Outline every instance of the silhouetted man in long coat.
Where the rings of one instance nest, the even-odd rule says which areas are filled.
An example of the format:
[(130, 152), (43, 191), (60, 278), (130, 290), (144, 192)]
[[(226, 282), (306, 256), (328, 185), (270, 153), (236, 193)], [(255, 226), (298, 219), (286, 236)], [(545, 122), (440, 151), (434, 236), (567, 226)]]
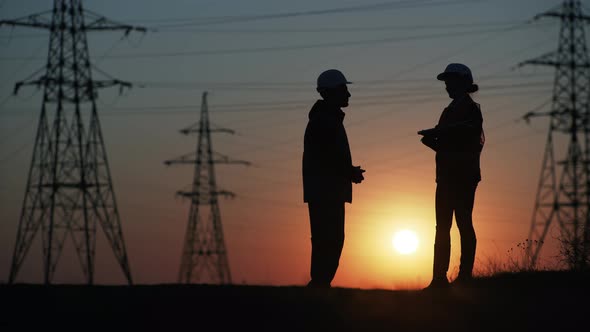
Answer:
[(338, 267), (344, 242), (345, 202), (352, 203), (352, 183), (360, 183), (364, 178), (360, 166), (353, 166), (349, 144), (343, 122), (345, 114), (340, 108), (348, 106), (348, 100), (351, 95), (347, 88), (348, 81), (340, 71), (332, 69), (324, 72), (317, 78), (317, 90), (323, 98), (315, 103), (309, 113), (309, 121), (306, 128), (304, 140), (303, 167), (303, 178), (304, 202), (308, 203), (311, 231), (312, 254), (311, 259), (311, 279), (307, 286), (312, 287), (330, 287)]

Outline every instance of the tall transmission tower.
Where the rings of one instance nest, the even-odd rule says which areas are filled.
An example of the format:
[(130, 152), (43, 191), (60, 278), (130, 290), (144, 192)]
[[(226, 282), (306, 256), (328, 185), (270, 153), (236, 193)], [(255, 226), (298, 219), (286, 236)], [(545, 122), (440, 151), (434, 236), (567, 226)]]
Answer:
[(146, 31), (142, 28), (120, 24), (83, 9), (82, 0), (55, 0), (52, 10), (18, 19), (0, 21), (0, 25), (21, 26), (50, 30), (47, 64), (43, 74), (34, 78), (42, 69), (31, 75), (29, 79), (16, 83), (14, 93), (22, 86), (31, 85), (43, 88), (43, 100), (21, 213), (8, 282), (13, 283), (37, 234), (41, 231), (44, 275), (44, 284), (51, 284), (67, 237), (71, 237), (79, 259), (86, 283), (93, 285), (97, 223), (101, 226), (128, 283), (132, 284), (132, 279), (102, 133), (96, 107), (97, 89), (111, 86), (130, 87), (130, 83), (111, 78), (102, 81), (92, 80), (92, 69), (86, 35), (86, 31), (123, 30), (126, 34), (133, 30)]
[[(196, 153), (187, 154), (174, 159), (165, 161), (165, 165), (180, 164), (194, 164), (194, 176), (191, 191), (178, 191), (177, 195), (191, 199), (191, 203), (188, 221), (181, 258), (181, 263), (178, 278), (178, 283), (208, 283), (231, 284), (231, 276), (223, 233), (218, 199), (220, 196), (235, 197), (234, 193), (224, 190), (218, 190), (216, 182), (214, 164), (237, 164), (250, 165), (249, 161), (233, 160), (223, 155), (213, 152), (211, 136), (211, 132), (218, 132), (234, 134), (233, 130), (222, 128), (210, 128), (207, 98), (207, 92), (203, 92), (200, 119), (198, 123), (179, 131), (186, 135), (193, 133), (198, 134)], [(209, 205), (209, 212), (199, 207)]]
[[(567, 250), (566, 259), (570, 269), (587, 269), (590, 265), (590, 87), (590, 63), (586, 43), (584, 24), (590, 21), (590, 17), (583, 14), (580, 0), (567, 0), (555, 8), (534, 18), (551, 17), (560, 19), (561, 23), (558, 50), (524, 62), (518, 65), (541, 65), (555, 67), (555, 73), (552, 104), (550, 112), (530, 112), (525, 115), (525, 119), (538, 116), (549, 116), (549, 128), (529, 236), (530, 244), (527, 248), (527, 257), (532, 268), (538, 261), (542, 246), (552, 226), (559, 226), (558, 241)], [(555, 152), (558, 139), (567, 142), (567, 151), (564, 160), (556, 160)]]

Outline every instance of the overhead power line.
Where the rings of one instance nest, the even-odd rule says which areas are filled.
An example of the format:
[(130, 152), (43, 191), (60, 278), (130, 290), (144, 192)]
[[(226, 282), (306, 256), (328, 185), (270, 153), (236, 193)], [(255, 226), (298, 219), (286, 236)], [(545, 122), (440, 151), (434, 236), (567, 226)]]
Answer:
[(156, 32), (170, 32), (215, 33), (274, 33), (311, 33), (354, 32), (396, 31), (403, 30), (437, 30), (482, 27), (494, 27), (512, 25), (524, 22), (513, 20), (512, 21), (478, 22), (446, 24), (394, 25), (374, 26), (347, 26), (307, 28), (277, 28), (273, 29), (267, 28), (252, 28), (248, 29), (228, 28), (202, 28), (198, 27), (192, 28), (165, 28), (157, 30)]
[[(308, 44), (277, 46), (271, 46), (243, 48), (212, 50), (187, 51), (171, 52), (149, 53), (121, 54), (117, 54), (105, 56), (104, 58), (115, 59), (134, 59), (155, 58), (178, 57), (188, 57), (212, 55), (225, 55), (253, 53), (302, 50), (309, 49), (326, 48), (380, 44), (411, 41), (448, 37), (481, 34), (537, 27), (533, 25), (527, 25), (523, 23), (523, 25), (492, 29), (469, 30), (465, 31), (428, 34), (412, 36), (393, 37), (335, 42)], [(2, 57), (0, 60), (5, 61), (10, 61), (28, 59), (21, 57)]]
[[(499, 27), (519, 24), (523, 22), (522, 20), (512, 20), (510, 21), (469, 22), (462, 23), (440, 24), (422, 24), (371, 26), (333, 26), (313, 28), (277, 28), (273, 29), (267, 28), (253, 28), (247, 29), (225, 28), (187, 28), (181, 29), (169, 28), (165, 28), (157, 30), (158, 33), (232, 33), (230, 34), (239, 33), (253, 34), (266, 33), (278, 34), (285, 33), (316, 33), (349, 32), (366, 32), (389, 31), (410, 30), (414, 31), (419, 30), (438, 30), (467, 28), (484, 27)], [(14, 34), (0, 34), (0, 39), (20, 39), (47, 38), (46, 34)]]
[[(137, 87), (146, 88), (175, 87), (173, 88), (186, 87), (213, 87), (221, 89), (240, 88), (256, 87), (259, 88), (280, 88), (289, 89), (305, 87), (313, 89), (314, 82), (310, 81), (265, 81), (267, 82), (259, 81), (184, 81), (138, 81), (132, 83)], [(432, 77), (424, 78), (390, 79), (364, 80), (355, 80), (355, 86), (374, 86), (396, 84), (420, 83), (433, 81)], [(478, 80), (505, 79), (513, 80), (520, 77), (526, 78), (539, 77), (550, 75), (550, 73), (537, 73), (527, 74), (518, 74), (514, 73), (508, 74), (483, 75), (478, 77)]]
[[(279, 113), (291, 111), (300, 111), (301, 109), (309, 107), (310, 100), (300, 101), (272, 102), (267, 104), (261, 103), (244, 103), (240, 107), (237, 103), (235, 106), (225, 105), (227, 106), (211, 109), (215, 113), (240, 113), (263, 112), (270, 112)], [(112, 111), (102, 113), (103, 116), (142, 115), (160, 115), (191, 114), (198, 105), (190, 104), (185, 105), (169, 105), (139, 106), (121, 107), (111, 108)], [(381, 96), (357, 96), (355, 100), (367, 100), (365, 101), (358, 101), (353, 104), (355, 108), (375, 106), (384, 106), (427, 103), (439, 100), (443, 97), (440, 92), (433, 92), (420, 98), (410, 94), (406, 97), (397, 95)], [(486, 96), (516, 96), (535, 95), (551, 91), (551, 86), (545, 89), (523, 90), (509, 91), (510, 92), (501, 91), (495, 94), (486, 93)], [(20, 110), (7, 111), (0, 113), (3, 116), (24, 116), (29, 114)], [(392, 110), (386, 110), (389, 114)]]
[[(440, 98), (444, 94), (438, 90), (427, 91), (423, 91), (392, 93), (375, 95), (367, 95), (355, 96), (355, 101), (354, 106), (358, 107), (376, 105), (384, 105), (416, 103), (432, 101)], [(220, 104), (212, 108), (212, 112), (243, 112), (260, 111), (264, 112), (291, 109), (296, 109), (309, 106), (309, 100), (298, 99), (300, 100), (293, 100), (261, 102), (249, 102)], [(500, 85), (486, 87), (485, 96), (495, 96), (487, 91), (498, 91), (498, 94), (505, 96), (513, 94), (520, 95), (532, 92), (545, 91), (552, 87), (546, 82), (534, 82), (530, 83), (523, 83)], [(176, 113), (183, 110), (190, 111), (200, 106), (192, 103), (185, 105), (145, 105), (139, 106), (117, 107), (111, 108), (114, 112), (105, 112), (104, 115), (115, 115), (128, 113), (149, 114), (154, 110), (165, 110), (170, 113)], [(2, 112), (1, 115), (18, 114), (22, 114), (22, 111), (14, 110)], [(505, 89), (515, 89), (514, 92), (506, 92)], [(539, 90), (543, 87), (548, 87), (546, 89)], [(530, 88), (535, 88), (532, 90), (525, 90)]]
[[(300, 17), (319, 16), (338, 14), (345, 14), (363, 12), (380, 11), (398, 9), (406, 9), (430, 7), (481, 2), (486, 0), (456, 0), (444, 1), (422, 0), (402, 0), (400, 1), (393, 1), (371, 4), (335, 8), (319, 10), (297, 11), (270, 14), (254, 15), (230, 16), (184, 18), (176, 18), (151, 20), (153, 22), (162, 24), (153, 26), (156, 28), (177, 27), (194, 26), (203, 26), (234, 23), (241, 23), (266, 20), (271, 20)], [(147, 23), (149, 20), (141, 20), (141, 22)]]

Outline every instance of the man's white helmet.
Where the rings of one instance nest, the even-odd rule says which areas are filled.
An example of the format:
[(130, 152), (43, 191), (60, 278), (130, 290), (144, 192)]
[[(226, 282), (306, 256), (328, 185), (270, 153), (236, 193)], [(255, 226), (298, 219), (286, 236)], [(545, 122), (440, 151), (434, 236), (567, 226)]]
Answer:
[(323, 72), (318, 76), (317, 81), (317, 90), (321, 89), (332, 88), (345, 84), (350, 84), (353, 82), (348, 81), (345, 77), (341, 71), (334, 69), (330, 69)]

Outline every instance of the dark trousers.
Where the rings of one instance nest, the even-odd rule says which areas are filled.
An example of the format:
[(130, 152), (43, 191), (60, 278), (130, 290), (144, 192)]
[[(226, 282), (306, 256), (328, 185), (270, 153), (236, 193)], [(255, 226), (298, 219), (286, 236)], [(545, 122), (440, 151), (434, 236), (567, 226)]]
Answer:
[(436, 279), (446, 278), (446, 274), (448, 270), (451, 250), (450, 232), (454, 213), (460, 235), (461, 243), (461, 251), (459, 277), (471, 277), (475, 258), (476, 246), (476, 237), (473, 225), (472, 214), (477, 183), (468, 183), (464, 184), (456, 183), (437, 183), (435, 204), (436, 214), (436, 230), (434, 252), (433, 277)]
[(310, 218), (312, 251), (311, 258), (311, 277), (310, 286), (329, 287), (336, 273), (344, 242), (345, 207), (343, 202), (331, 202), (309, 202), (308, 205)]

